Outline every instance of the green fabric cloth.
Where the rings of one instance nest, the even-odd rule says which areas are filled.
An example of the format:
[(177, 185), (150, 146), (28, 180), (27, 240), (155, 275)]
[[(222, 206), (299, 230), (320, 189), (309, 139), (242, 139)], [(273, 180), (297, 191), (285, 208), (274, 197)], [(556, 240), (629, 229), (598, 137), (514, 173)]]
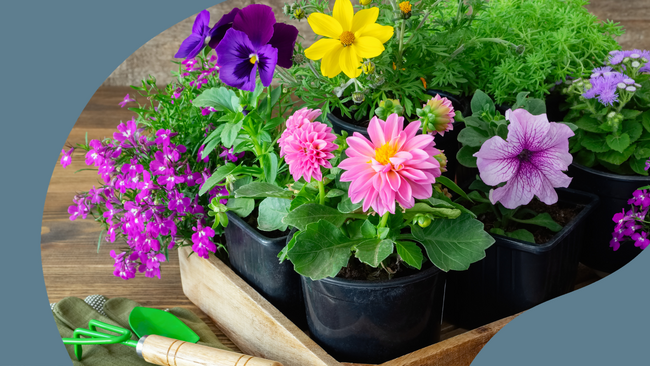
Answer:
[[(103, 306), (103, 310), (107, 316), (102, 315), (81, 299), (74, 297), (67, 297), (55, 304), (52, 309), (56, 323), (62, 338), (72, 338), (74, 329), (79, 328), (88, 328), (88, 320), (95, 319), (110, 324), (129, 329), (128, 318), (133, 308), (140, 305), (136, 302), (125, 298), (115, 298), (107, 300)], [(74, 353), (73, 345), (65, 345), (74, 366), (95, 366), (152, 365), (137, 355), (135, 348), (119, 344), (105, 344), (101, 345), (83, 345), (82, 361), (78, 361)], [(186, 309), (176, 307), (168, 310), (192, 329), (201, 338), (197, 343), (225, 350), (232, 351), (228, 347), (224, 346), (206, 324), (192, 312)], [(137, 337), (133, 334), (132, 339), (137, 341)]]

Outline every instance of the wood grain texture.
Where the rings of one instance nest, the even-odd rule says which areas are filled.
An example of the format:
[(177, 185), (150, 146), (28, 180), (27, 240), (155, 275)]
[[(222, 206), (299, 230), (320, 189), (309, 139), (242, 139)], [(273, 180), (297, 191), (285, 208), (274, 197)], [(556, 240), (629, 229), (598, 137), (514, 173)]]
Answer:
[(335, 366), (339, 364), (257, 292), (249, 286), (221, 261), (213, 257), (206, 260), (195, 255), (189, 256), (190, 252), (189, 247), (183, 247), (179, 252), (182, 282), (185, 295), (208, 315), (239, 347), (244, 353), (278, 361), (287, 366), (311, 365), (316, 366)]
[(150, 335), (145, 338), (142, 348), (142, 356), (145, 361), (158, 365), (165, 366), (284, 366), (277, 362), (260, 358), (222, 350), (206, 346), (155, 335)]

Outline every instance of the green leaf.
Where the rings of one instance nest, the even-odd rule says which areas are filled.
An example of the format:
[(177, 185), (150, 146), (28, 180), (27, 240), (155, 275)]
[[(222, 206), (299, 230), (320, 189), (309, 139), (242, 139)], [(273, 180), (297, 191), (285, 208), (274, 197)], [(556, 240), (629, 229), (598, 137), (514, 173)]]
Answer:
[(360, 230), (361, 237), (366, 238), (372, 238), (376, 236), (377, 234), (377, 228), (368, 220), (364, 220), (361, 225)]
[(298, 196), (291, 200), (290, 212), (291, 211), (304, 204), (311, 202), (313, 200), (311, 200), (306, 197)]
[(314, 203), (302, 204), (283, 218), (283, 223), (297, 228), (301, 231), (305, 230), (308, 224), (317, 222), (320, 220), (328, 221), (337, 227), (341, 226), (345, 220), (349, 217), (348, 214), (342, 213), (337, 210), (330, 207)]
[(418, 245), (412, 242), (408, 241), (402, 242), (395, 242), (396, 249), (399, 256), (409, 265), (418, 269), (421, 269), (422, 263), (424, 258), (422, 251)]
[(490, 202), (490, 200), (482, 195), (481, 194), (479, 191), (471, 191), (468, 196), (470, 197), (473, 202), (477, 202), (486, 203)]
[(265, 123), (263, 128), (265, 129), (263, 130), (269, 131), (274, 129), (281, 124), (285, 122), (285, 119), (282, 117), (275, 117)]
[(466, 126), (469, 126), (474, 127), (487, 132), (488, 126), (488, 124), (484, 121), (477, 117), (473, 117), (471, 116), (465, 118), (465, 122)]
[(225, 124), (222, 132), (221, 133), (221, 140), (224, 147), (230, 148), (233, 144), (238, 135), (241, 130), (244, 121), (240, 121), (234, 124), (230, 123)]
[(357, 258), (362, 262), (367, 264), (375, 268), (392, 253), (394, 249), (392, 240), (385, 239), (378, 242), (375, 240), (367, 240), (356, 246), (352, 249), (356, 249), (355, 256)]
[(480, 116), (483, 112), (487, 112), (494, 115), (495, 110), (495, 106), (491, 98), (486, 94), (482, 91), (477, 89), (474, 94), (471, 101), (471, 108), (473, 116)]
[(505, 236), (505, 231), (503, 229), (499, 228), (492, 228), (491, 230), (490, 228), (490, 233), (493, 234)]
[(629, 160), (629, 164), (632, 170), (636, 173), (643, 176), (647, 176), (649, 172), (645, 170), (646, 162), (649, 158), (642, 158), (640, 159), (635, 157), (631, 157)]
[(451, 203), (441, 199), (431, 197), (425, 200), (424, 200), (432, 206), (435, 207), (442, 207), (452, 208), (456, 207)]
[(586, 116), (583, 116), (577, 121), (574, 123), (581, 129), (589, 132), (598, 133), (602, 133), (603, 131), (599, 128), (600, 124), (600, 122), (594, 118), (584, 115)]
[(521, 223), (535, 225), (545, 227), (555, 232), (562, 230), (562, 226), (553, 220), (549, 213), (544, 212), (530, 219), (519, 219), (511, 216), (511, 220)]
[(559, 122), (557, 123), (563, 124), (567, 126), (574, 132), (575, 132), (580, 128), (577, 125), (569, 122)]
[(641, 116), (641, 121), (643, 126), (647, 132), (650, 132), (650, 110), (646, 110), (648, 111), (643, 112)]
[[(477, 190), (479, 191), (487, 194), (492, 188), (493, 187), (489, 186), (479, 179), (477, 179), (472, 182), (468, 188), (470, 190)], [(469, 197), (472, 194), (468, 194)]]
[(435, 265), (444, 271), (455, 270), (466, 270), (470, 264), (480, 260), (485, 257), (485, 250), (493, 244), (495, 240), (484, 230), (481, 222), (464, 213), (458, 219), (443, 219), (435, 220), (426, 228), (422, 228), (416, 225), (411, 226), (413, 235), (425, 248), (428, 256)]
[(634, 110), (625, 109), (621, 110), (621, 114), (622, 114), (624, 119), (633, 119), (640, 115), (642, 112), (643, 111)]
[(529, 98), (531, 99), (527, 99), (527, 104), (525, 108), (525, 109), (533, 115), (540, 115), (546, 113), (546, 106), (544, 101), (539, 99), (533, 98)]
[(616, 137), (615, 135), (609, 134), (606, 137), (607, 144), (610, 148), (614, 150), (622, 153), (630, 144), (630, 138), (628, 134), (624, 133)]
[(591, 167), (595, 165), (596, 156), (594, 152), (584, 149), (578, 152), (575, 156), (576, 162), (587, 167)]
[(235, 171), (239, 167), (232, 163), (225, 164), (227, 165), (219, 167), (205, 183), (199, 192), (199, 195), (203, 195), (206, 192), (210, 190), (217, 184), (223, 181), (227, 176)]
[(232, 198), (228, 200), (226, 205), (230, 211), (234, 212), (241, 217), (248, 217), (255, 208), (255, 203), (254, 199), (250, 198)]
[(289, 212), (291, 201), (287, 199), (272, 197), (267, 197), (260, 203), (258, 212), (258, 228), (263, 231), (272, 231), (276, 230), (283, 231), (287, 230), (287, 224), (282, 223), (282, 220)]
[(650, 142), (642, 142), (638, 144), (637, 143), (637, 148), (634, 153), (634, 156), (638, 159), (642, 159), (646, 160), (650, 158)]
[(623, 153), (611, 150), (607, 152), (597, 154), (597, 158), (600, 160), (610, 164), (617, 165), (617, 166), (622, 164), (633, 154), (636, 149), (636, 143), (627, 148)]
[(611, 150), (604, 135), (595, 134), (591, 133), (585, 133), (582, 140), (582, 146), (591, 151), (598, 153), (602, 153)]
[(263, 182), (253, 182), (243, 186), (239, 188), (234, 192), (236, 197), (260, 198), (267, 197), (286, 198), (290, 198), (294, 195), (292, 192), (272, 184)]
[(507, 124), (501, 124), (497, 127), (496, 134), (496, 135), (500, 137), (505, 140), (507, 139), (508, 132), (508, 128)]
[(622, 124), (622, 132), (627, 134), (630, 139), (630, 143), (634, 143), (639, 139), (643, 132), (643, 125), (636, 120), (625, 120)]
[(458, 136), (458, 141), (462, 143), (464, 146), (479, 147), (489, 138), (488, 134), (484, 131), (473, 127), (468, 126), (461, 130)]
[(338, 211), (342, 212), (343, 213), (351, 213), (357, 210), (362, 207), (363, 203), (363, 201), (361, 201), (357, 203), (352, 203), (349, 197), (350, 196), (346, 196), (338, 203), (337, 207)]
[(214, 88), (208, 89), (195, 98), (193, 100), (192, 104), (197, 107), (205, 107), (210, 106), (220, 111), (229, 110), (233, 112), (239, 112), (241, 108), (239, 99), (232, 90), (222, 87)]
[(329, 190), (325, 197), (328, 198), (332, 198), (341, 196), (345, 194), (346, 192), (342, 190), (336, 189), (333, 189)]
[(311, 223), (304, 229), (296, 239), (294, 246), (288, 253), (288, 257), (294, 265), (295, 271), (314, 280), (336, 276), (341, 269), (347, 265), (351, 254), (352, 247), (362, 245), (366, 242), (379, 242), (379, 238), (369, 239), (350, 239), (343, 234), (340, 229), (328, 221), (320, 220), (321, 221)]
[(535, 243), (535, 239), (533, 234), (527, 230), (523, 229), (519, 229), (511, 232), (505, 232), (505, 236), (516, 239), (521, 240), (526, 242)]
[(257, 79), (256, 85), (254, 91), (248, 93), (247, 103), (249, 106), (253, 106), (257, 105), (257, 100), (259, 96), (260, 96), (264, 89), (264, 87), (261, 81), (262, 80)]
[(477, 158), (472, 155), (479, 151), (480, 147), (475, 147), (463, 146), (458, 152), (456, 157), (459, 163), (464, 166), (470, 168), (477, 168)]
[(425, 203), (418, 202), (411, 208), (405, 210), (404, 217), (405, 220), (410, 220), (418, 214), (423, 213), (431, 214), (435, 217), (440, 218), (445, 218), (454, 219), (461, 215), (461, 211), (454, 208), (448, 208), (432, 207)]
[(461, 188), (448, 178), (444, 176), (441, 176), (436, 178), (436, 182), (441, 184), (458, 194), (462, 197), (466, 199), (471, 201), (471, 200), (468, 196)]
[(265, 177), (267, 182), (271, 183), (275, 182), (278, 170), (278, 159), (277, 155), (273, 152), (268, 153), (263, 155), (259, 158), (264, 160), (264, 171)]

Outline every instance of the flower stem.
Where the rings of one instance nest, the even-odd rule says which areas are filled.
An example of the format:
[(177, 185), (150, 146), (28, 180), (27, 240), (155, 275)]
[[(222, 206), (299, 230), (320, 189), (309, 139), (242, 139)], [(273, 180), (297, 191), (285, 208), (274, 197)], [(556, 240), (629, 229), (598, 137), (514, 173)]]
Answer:
[(398, 65), (397, 69), (401, 69), (402, 62), (403, 48), (404, 40), (405, 24), (405, 20), (402, 20), (400, 28), (399, 40), (398, 57)]
[(318, 182), (319, 192), (319, 202), (322, 206), (325, 202), (325, 189), (322, 180), (318, 181), (316, 182)]
[(380, 222), (379, 223), (378, 228), (382, 228), (386, 226), (389, 216), (390, 213), (388, 212), (386, 212), (382, 217)]

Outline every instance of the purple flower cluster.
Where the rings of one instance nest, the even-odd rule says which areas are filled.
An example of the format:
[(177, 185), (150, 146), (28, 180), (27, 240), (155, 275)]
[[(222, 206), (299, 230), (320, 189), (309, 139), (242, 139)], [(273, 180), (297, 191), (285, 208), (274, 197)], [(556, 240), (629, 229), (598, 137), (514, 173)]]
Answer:
[[(144, 135), (144, 129), (139, 128), (136, 119), (119, 124), (112, 139), (89, 141), (85, 164), (95, 166), (104, 182), (103, 186), (75, 196), (68, 210), (71, 220), (81, 217), (85, 218), (90, 214), (103, 223), (106, 229), (105, 241), (114, 242), (119, 237), (124, 238), (129, 248), (121, 253), (110, 252), (115, 262), (115, 275), (124, 279), (134, 278), (136, 272), (144, 273), (146, 277), (160, 277), (160, 264), (166, 260), (165, 251), (176, 246), (177, 240), (191, 236), (190, 227), (196, 232), (192, 237), (192, 249), (206, 259), (210, 251), (215, 252), (218, 247), (212, 240), (216, 233), (205, 223), (208, 218), (203, 207), (199, 202), (198, 189), (211, 175), (206, 159), (196, 163), (188, 156), (186, 146), (171, 142), (177, 134), (165, 129), (160, 129), (150, 136)], [(209, 192), (210, 200), (217, 196), (229, 196), (224, 186), (217, 186)], [(71, 150), (60, 161), (65, 167), (68, 163)], [(201, 170), (193, 172), (191, 165)]]
[(604, 105), (613, 105), (613, 103), (619, 101), (619, 90), (624, 90), (628, 88), (635, 88), (627, 91), (636, 91), (635, 80), (622, 73), (615, 71), (609, 66), (599, 68), (594, 69), (590, 79), (591, 88), (586, 91), (582, 96), (588, 99), (596, 98)]
[(645, 249), (650, 243), (650, 238), (648, 238), (648, 224), (645, 220), (650, 206), (650, 192), (644, 189), (635, 191), (632, 198), (627, 201), (631, 205), (631, 209), (626, 212), (624, 209), (613, 216), (613, 220), (616, 224), (610, 244), (614, 251), (618, 250), (621, 242), (630, 239), (634, 241), (636, 246)]
[[(638, 62), (639, 72), (650, 72), (650, 51), (634, 49), (634, 50), (621, 51), (615, 50), (610, 52), (609, 64), (614, 65), (619, 65), (627, 58), (632, 62)], [(635, 67), (634, 65), (631, 66)]]
[[(216, 62), (217, 57), (213, 55), (201, 65), (201, 61), (194, 58), (185, 60), (181, 62), (184, 66), (186, 71), (180, 75), (184, 78), (190, 77), (194, 74), (196, 75), (196, 79), (189, 82), (189, 87), (195, 87), (198, 89), (209, 82), (209, 77), (217, 77), (220, 68)], [(181, 95), (183, 88), (179, 87), (172, 96), (174, 99), (178, 99)]]

